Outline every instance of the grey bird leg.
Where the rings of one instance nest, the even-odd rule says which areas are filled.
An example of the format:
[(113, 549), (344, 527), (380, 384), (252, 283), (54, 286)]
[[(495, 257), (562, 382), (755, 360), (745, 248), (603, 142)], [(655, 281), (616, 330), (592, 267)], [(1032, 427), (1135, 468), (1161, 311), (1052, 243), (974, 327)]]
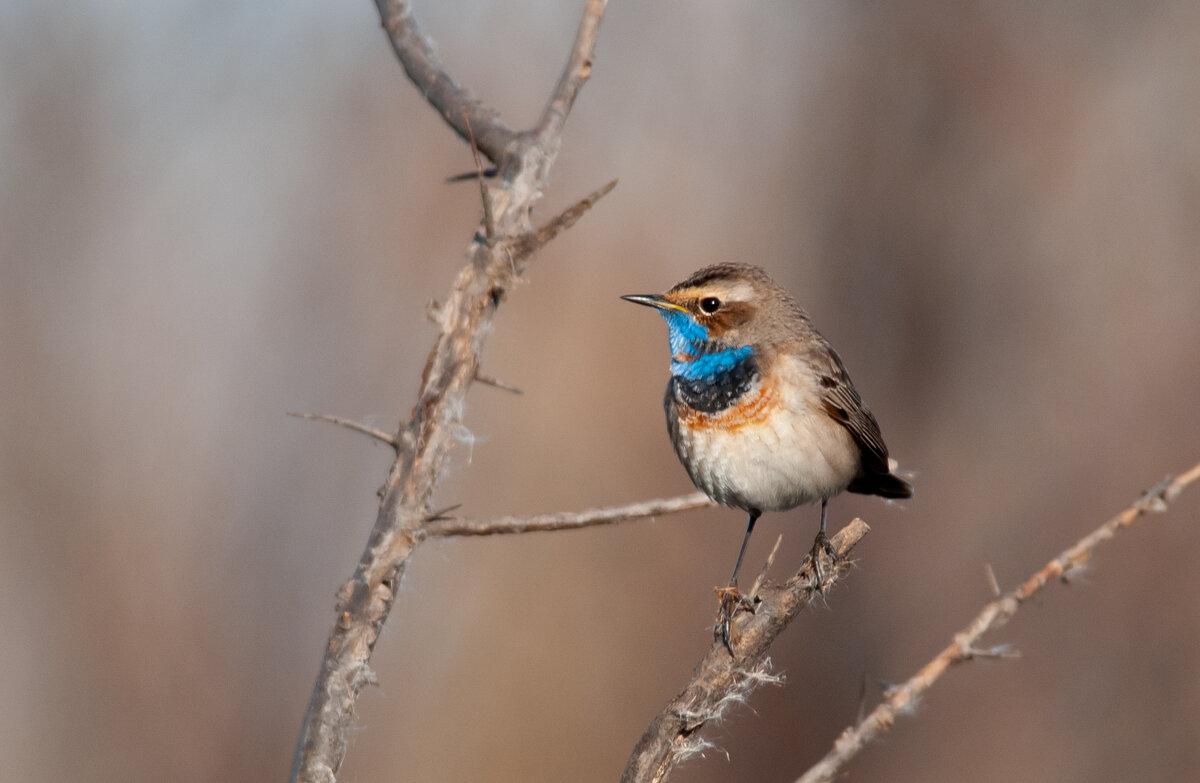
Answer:
[(717, 621), (714, 627), (714, 634), (719, 637), (732, 656), (733, 651), (730, 633), (732, 618), (739, 606), (753, 612), (755, 606), (753, 600), (742, 596), (737, 588), (737, 579), (747, 546), (756, 522), (762, 511), (750, 510), (747, 530), (742, 542), (729, 586), (725, 588), (718, 588), (717, 593), (720, 600), (720, 605)]
[(756, 522), (762, 512), (752, 508), (749, 512), (749, 518), (748, 525), (735, 565), (730, 581), (730, 586), (736, 588), (737, 584), (737, 579), (746, 549)]
[(817, 589), (823, 590), (824, 577), (821, 566), (821, 554), (827, 554), (831, 559), (835, 558), (835, 553), (826, 534), (827, 508), (828, 499), (824, 499), (821, 506), (821, 520), (820, 529), (815, 539), (811, 553)]

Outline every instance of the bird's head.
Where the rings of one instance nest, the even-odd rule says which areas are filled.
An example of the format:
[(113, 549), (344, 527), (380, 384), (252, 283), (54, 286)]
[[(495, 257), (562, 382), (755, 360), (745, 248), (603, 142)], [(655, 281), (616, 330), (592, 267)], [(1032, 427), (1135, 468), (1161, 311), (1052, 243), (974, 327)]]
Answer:
[(709, 376), (726, 370), (755, 355), (755, 351), (773, 342), (771, 330), (782, 328), (777, 313), (781, 306), (790, 303), (787, 309), (798, 308), (787, 293), (777, 285), (759, 268), (742, 264), (722, 264), (701, 269), (663, 294), (622, 296), (625, 300), (656, 308), (668, 323), (673, 374), (693, 378)]

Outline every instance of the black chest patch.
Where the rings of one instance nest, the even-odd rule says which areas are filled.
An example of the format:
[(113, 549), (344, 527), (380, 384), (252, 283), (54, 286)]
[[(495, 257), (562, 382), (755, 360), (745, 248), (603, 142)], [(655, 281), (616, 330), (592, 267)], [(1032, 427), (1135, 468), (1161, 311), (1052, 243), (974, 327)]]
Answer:
[(672, 376), (668, 384), (666, 396), (699, 412), (712, 414), (724, 410), (733, 404), (752, 387), (759, 377), (758, 362), (751, 356), (723, 372), (699, 378), (688, 378), (681, 376)]

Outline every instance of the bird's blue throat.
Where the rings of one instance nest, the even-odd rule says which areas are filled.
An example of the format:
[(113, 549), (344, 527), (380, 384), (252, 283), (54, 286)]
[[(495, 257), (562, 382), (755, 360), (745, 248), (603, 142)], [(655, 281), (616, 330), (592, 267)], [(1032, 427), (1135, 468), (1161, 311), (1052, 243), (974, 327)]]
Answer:
[(711, 339), (707, 329), (685, 313), (669, 310), (660, 310), (668, 325), (670, 346), (672, 355), (671, 367), (672, 379), (669, 393), (674, 393), (680, 400), (696, 410), (710, 413), (722, 410), (734, 402), (751, 387), (758, 376), (758, 367), (753, 346), (733, 347)]

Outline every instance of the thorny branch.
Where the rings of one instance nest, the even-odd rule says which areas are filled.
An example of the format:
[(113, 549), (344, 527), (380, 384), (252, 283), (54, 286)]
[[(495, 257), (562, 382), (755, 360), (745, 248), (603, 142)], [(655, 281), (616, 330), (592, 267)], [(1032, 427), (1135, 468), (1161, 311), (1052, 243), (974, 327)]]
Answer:
[(1098, 545), (1109, 540), (1140, 517), (1147, 514), (1165, 512), (1172, 501), (1190, 484), (1200, 479), (1200, 463), (1180, 475), (1167, 479), (1146, 493), (1136, 502), (1051, 560), (1017, 588), (987, 605), (972, 622), (955, 635), (951, 643), (905, 683), (890, 690), (886, 699), (864, 718), (841, 734), (825, 757), (801, 776), (796, 783), (825, 783), (834, 779), (845, 764), (870, 742), (892, 726), (897, 716), (909, 713), (921, 697), (951, 665), (978, 657), (991, 657), (1004, 654), (1003, 649), (983, 650), (977, 646), (983, 635), (1007, 622), (1029, 598), (1056, 579), (1066, 580), (1070, 573), (1088, 561)]
[[(481, 346), (496, 311), (534, 253), (568, 227), (615, 185), (615, 180), (586, 197), (537, 230), (531, 224), (532, 207), (540, 197), (562, 142), (563, 125), (587, 77), (606, 0), (588, 0), (566, 67), (538, 123), (528, 131), (514, 131), (447, 74), (404, 0), (376, 0), (384, 27), (404, 70), (416, 87), (460, 137), (470, 141), (497, 166), (500, 184), (481, 187), (486, 215), (493, 216), (484, 241), (475, 240), (445, 302), (432, 315), (440, 331), (422, 373), (418, 399), (407, 422), (393, 435), (331, 415), (308, 415), (361, 432), (392, 446), (397, 454), (382, 490), (378, 515), (354, 575), (339, 589), (336, 618), (304, 721), (290, 780), (333, 782), (346, 752), (346, 735), (361, 688), (376, 679), (369, 662), (413, 548), (429, 537), (569, 529), (673, 512), (710, 504), (701, 494), (615, 507), (518, 519), (452, 520), (431, 512), (430, 501), (463, 414), (466, 392), (475, 380), (491, 382), (477, 373)], [(756, 610), (733, 617), (729, 649), (717, 640), (697, 667), (692, 680), (653, 721), (630, 757), (622, 781), (663, 781), (677, 761), (706, 747), (698, 731), (761, 684), (779, 681), (766, 654), (771, 643), (817, 592), (844, 576), (852, 564), (846, 557), (869, 528), (857, 519), (831, 539), (836, 555), (823, 585), (816, 585), (811, 561), (782, 585), (762, 585)], [(1021, 604), (1055, 578), (1062, 578), (1089, 558), (1094, 547), (1143, 514), (1160, 511), (1187, 485), (1200, 478), (1200, 465), (1164, 485), (1050, 562), (1017, 589), (990, 604), (945, 650), (855, 726), (846, 730), (826, 757), (799, 781), (829, 781), (863, 746), (881, 733), (954, 663), (997, 651), (979, 649), (978, 638), (1013, 616)]]
[[(531, 227), (531, 209), (540, 196), (560, 146), (563, 125), (576, 95), (587, 78), (605, 0), (588, 0), (567, 65), (536, 129), (515, 133), (459, 86), (438, 61), (431, 43), (419, 29), (406, 0), (377, 0), (382, 22), (400, 61), (413, 84), (463, 139), (473, 138), (479, 150), (500, 168), (501, 185), (484, 191), (494, 222), (494, 239), (474, 242), (444, 304), (435, 313), (440, 332), (426, 362), (415, 407), (392, 441), (398, 453), (384, 484), (377, 518), (355, 573), (338, 591), (337, 615), (304, 721), (290, 780), (303, 783), (333, 782), (346, 752), (346, 735), (361, 688), (376, 678), (368, 663), (389, 613), (408, 560), (421, 535), (422, 527), (433, 522), (429, 504), (463, 414), (466, 393), (477, 376), (480, 349), (497, 309), (536, 251), (572, 224), (616, 183), (608, 183), (537, 230)], [(384, 440), (368, 429), (331, 417), (321, 417)]]
[(622, 783), (658, 783), (666, 779), (674, 765), (710, 746), (698, 733), (707, 722), (718, 719), (733, 705), (744, 702), (750, 693), (760, 685), (780, 682), (781, 678), (773, 673), (767, 653), (771, 645), (793, 619), (818, 595), (847, 573), (853, 565), (847, 555), (870, 529), (861, 519), (855, 519), (830, 539), (836, 557), (822, 565), (823, 584), (817, 585), (811, 556), (800, 570), (781, 585), (766, 584), (757, 593), (758, 602), (753, 612), (742, 612), (733, 617), (729, 649), (717, 638), (696, 668), (690, 681), (653, 720), (638, 742), (628, 761), (621, 779)]

